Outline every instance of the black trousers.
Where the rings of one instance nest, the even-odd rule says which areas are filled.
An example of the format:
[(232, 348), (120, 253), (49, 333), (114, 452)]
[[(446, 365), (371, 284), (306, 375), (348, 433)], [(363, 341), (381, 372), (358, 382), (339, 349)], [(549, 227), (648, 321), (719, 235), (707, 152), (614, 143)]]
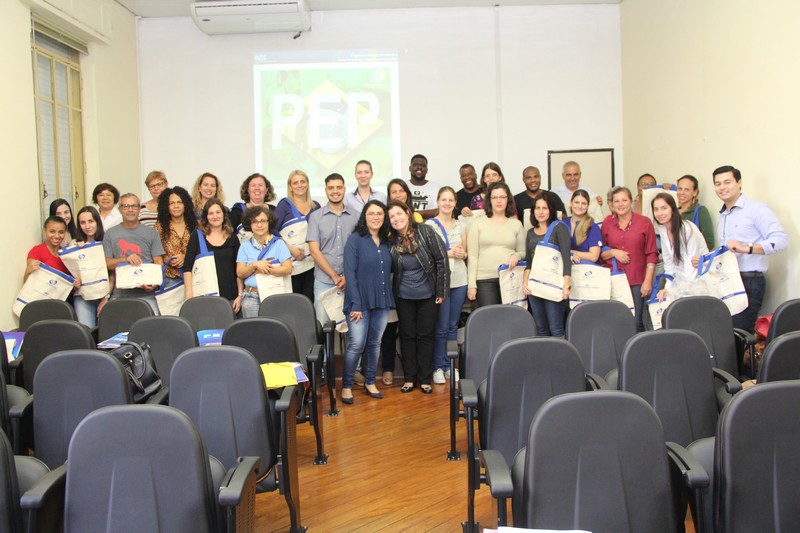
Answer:
[(404, 378), (406, 382), (424, 384), (431, 384), (434, 344), (434, 338), (439, 309), (435, 301), (435, 296), (420, 300), (409, 300), (401, 298), (396, 298), (396, 305), (399, 321), (400, 344), (403, 361)]

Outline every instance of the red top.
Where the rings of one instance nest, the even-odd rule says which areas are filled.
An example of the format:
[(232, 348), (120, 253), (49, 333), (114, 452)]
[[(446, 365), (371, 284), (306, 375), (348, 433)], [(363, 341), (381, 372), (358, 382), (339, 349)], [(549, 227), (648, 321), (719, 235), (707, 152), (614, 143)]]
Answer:
[[(630, 286), (642, 284), (645, 278), (647, 263), (657, 264), (658, 260), (654, 227), (648, 218), (634, 212), (631, 219), (626, 228), (620, 229), (617, 214), (608, 215), (605, 219), (601, 228), (602, 239), (605, 246), (626, 251), (630, 257), (630, 263), (624, 265), (618, 261), (619, 270), (625, 271)], [(609, 259), (603, 262), (605, 266), (612, 268), (612, 261)]]
[(41, 243), (33, 247), (30, 251), (27, 257), (29, 259), (34, 259), (46, 264), (49, 266), (66, 274), (70, 274), (69, 271), (63, 262), (60, 257), (54, 256), (50, 251), (45, 243)]

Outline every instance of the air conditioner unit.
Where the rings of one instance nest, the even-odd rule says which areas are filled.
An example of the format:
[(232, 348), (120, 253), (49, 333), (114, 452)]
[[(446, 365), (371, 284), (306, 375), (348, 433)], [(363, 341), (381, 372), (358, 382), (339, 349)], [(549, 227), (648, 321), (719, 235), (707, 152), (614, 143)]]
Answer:
[(311, 26), (311, 13), (304, 0), (218, 0), (195, 2), (191, 4), (191, 15), (198, 27), (208, 35), (223, 34), (308, 31)]

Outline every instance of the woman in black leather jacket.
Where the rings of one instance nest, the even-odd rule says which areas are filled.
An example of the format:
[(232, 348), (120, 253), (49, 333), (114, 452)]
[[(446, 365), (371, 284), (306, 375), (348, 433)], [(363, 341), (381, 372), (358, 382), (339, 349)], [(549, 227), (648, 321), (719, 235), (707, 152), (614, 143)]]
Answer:
[(411, 392), (418, 382), (423, 393), (431, 393), (431, 384), (435, 327), (439, 311), (438, 306), (449, 296), (450, 274), (446, 248), (442, 240), (431, 226), (419, 225), (414, 221), (411, 209), (404, 203), (392, 200), (388, 206), (389, 221), (393, 229), (391, 244), (394, 277), (393, 286), (399, 320), (400, 342), (405, 378), (401, 392)]

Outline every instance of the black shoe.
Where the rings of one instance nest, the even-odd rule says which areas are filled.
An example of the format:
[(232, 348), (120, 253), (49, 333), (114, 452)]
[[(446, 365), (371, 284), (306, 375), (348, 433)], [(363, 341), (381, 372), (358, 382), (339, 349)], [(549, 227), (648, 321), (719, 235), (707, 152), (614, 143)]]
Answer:
[(415, 386), (414, 385), (410, 385), (410, 386), (405, 385), (400, 389), (402, 393), (408, 393), (414, 390)]
[(426, 384), (422, 384), (424, 385), (421, 385), (421, 392), (424, 394), (430, 394), (432, 393), (432, 389), (431, 385)]
[(354, 403), (354, 397), (350, 397), (348, 398), (342, 397), (341, 400), (342, 403), (350, 405)]
[(382, 393), (378, 391), (379, 392), (373, 392), (369, 391), (365, 386), (365, 390), (366, 394), (375, 399), (382, 399), (383, 397)]

